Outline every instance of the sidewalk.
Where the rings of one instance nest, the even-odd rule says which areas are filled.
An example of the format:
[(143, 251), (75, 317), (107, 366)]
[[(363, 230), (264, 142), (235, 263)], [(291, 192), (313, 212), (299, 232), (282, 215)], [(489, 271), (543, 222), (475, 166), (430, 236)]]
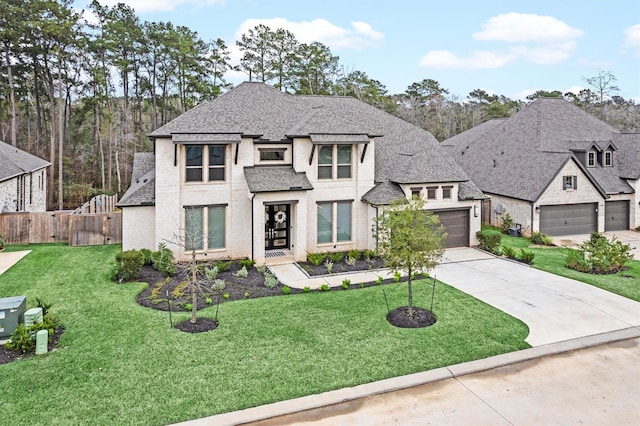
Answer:
[(31, 252), (31, 250), (25, 250), (27, 251), (4, 252), (0, 253), (0, 275), (7, 271), (11, 267), (25, 256)]

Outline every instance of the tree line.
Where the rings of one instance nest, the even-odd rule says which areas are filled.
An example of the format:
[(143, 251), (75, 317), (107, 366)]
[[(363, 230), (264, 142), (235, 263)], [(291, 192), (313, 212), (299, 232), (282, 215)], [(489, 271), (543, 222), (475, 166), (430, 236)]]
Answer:
[[(141, 22), (133, 9), (121, 3), (109, 8), (93, 0), (85, 14), (72, 8), (73, 0), (0, 0), (0, 139), (51, 162), (54, 166), (49, 175), (48, 207), (60, 209), (74, 207), (96, 193), (123, 193), (129, 185), (133, 153), (152, 150), (147, 134), (200, 103), (217, 97), (232, 86), (224, 79), (229, 71), (243, 71), (249, 79), (262, 81), (288, 93), (352, 96), (428, 130), (441, 141), (491, 118), (508, 117), (524, 103), (477, 89), (462, 98), (452, 94), (437, 81), (429, 78), (410, 84), (401, 94), (390, 94), (384, 84), (359, 70), (347, 70), (327, 46), (320, 42), (300, 43), (290, 31), (258, 25), (245, 33), (235, 42), (242, 55), (238, 64), (231, 63), (229, 46), (220, 38), (206, 41), (188, 27), (174, 25), (170, 22)], [(542, 96), (565, 97), (623, 131), (639, 131), (640, 113), (638, 106), (616, 95), (615, 76), (602, 71), (598, 76), (583, 79), (591, 88), (577, 93), (537, 91), (529, 100)]]

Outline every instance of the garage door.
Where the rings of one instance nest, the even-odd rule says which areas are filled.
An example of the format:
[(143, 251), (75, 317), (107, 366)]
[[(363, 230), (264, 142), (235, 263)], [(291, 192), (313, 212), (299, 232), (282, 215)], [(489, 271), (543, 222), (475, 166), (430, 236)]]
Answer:
[(629, 230), (629, 203), (628, 199), (623, 201), (611, 201), (605, 203), (605, 231)]
[(541, 206), (540, 211), (540, 229), (542, 233), (553, 236), (579, 234), (587, 234), (597, 231), (597, 203), (589, 203), (585, 204), (576, 204), (545, 206)]
[(448, 235), (445, 244), (446, 248), (469, 246), (469, 209), (463, 210), (433, 211), (433, 213), (437, 214)]

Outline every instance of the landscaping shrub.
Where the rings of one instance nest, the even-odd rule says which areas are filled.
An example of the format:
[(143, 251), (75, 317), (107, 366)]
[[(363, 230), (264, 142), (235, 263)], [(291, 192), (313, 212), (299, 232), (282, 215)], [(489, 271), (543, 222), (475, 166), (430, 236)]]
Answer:
[(364, 259), (368, 262), (370, 262), (374, 259), (376, 255), (374, 251), (372, 250), (366, 249), (363, 253), (362, 255)]
[(325, 262), (325, 266), (327, 270), (327, 273), (330, 274), (332, 273), (333, 265), (334, 265), (333, 261), (331, 261), (328, 257)]
[(248, 259), (243, 259), (239, 261), (239, 265), (245, 268), (245, 269), (249, 269), (253, 267), (255, 264), (255, 260), (246, 258)]
[(248, 276), (248, 271), (246, 266), (242, 266), (242, 268), (235, 273), (234, 274), (235, 277), (240, 278), (247, 278)]
[(329, 285), (327, 284), (323, 284), (320, 286), (320, 290), (323, 291), (329, 291), (330, 289)]
[(513, 224), (513, 220), (510, 215), (509, 213), (505, 213), (502, 217), (502, 221), (500, 227), (501, 231), (506, 234), (507, 233), (508, 233)]
[(357, 259), (348, 255), (347, 256), (345, 260), (345, 263), (350, 266), (352, 266), (356, 264)]
[(289, 295), (291, 292), (291, 288), (285, 285), (285, 286), (282, 287), (282, 293), (285, 295)]
[(140, 249), (140, 251), (143, 257), (144, 265), (152, 265), (152, 257), (153, 253), (151, 250), (144, 248), (142, 249)]
[(362, 254), (359, 250), (350, 250), (347, 252), (347, 256), (357, 261), (358, 260), (361, 258)]
[(307, 256), (307, 260), (314, 265), (317, 266), (321, 265), (325, 258), (325, 254), (323, 253), (309, 253)]
[(565, 259), (565, 266), (583, 272), (597, 274), (611, 274), (623, 270), (626, 262), (633, 259), (633, 255), (629, 244), (623, 244), (614, 237), (610, 240), (595, 232), (591, 234), (590, 239), (582, 244), (578, 245), (580, 255), (582, 256), (582, 261), (577, 254), (570, 252)]
[(533, 252), (522, 249), (520, 249), (520, 255), (519, 259), (523, 262), (528, 264), (532, 264), (535, 257), (535, 255)]
[(487, 229), (476, 232), (476, 236), (479, 241), (479, 247), (484, 250), (494, 252), (500, 244), (502, 238), (501, 233), (495, 230)]
[(10, 350), (19, 352), (25, 354), (35, 352), (35, 337), (38, 331), (43, 330), (48, 330), (48, 341), (51, 342), (51, 339), (57, 327), (57, 323), (51, 316), (43, 316), (43, 321), (36, 323), (29, 327), (27, 327), (23, 324), (19, 324), (12, 334), (9, 342), (5, 343), (5, 347)]
[(115, 258), (116, 264), (113, 279), (120, 281), (127, 281), (137, 279), (144, 262), (143, 256), (141, 252), (137, 250), (129, 250), (116, 253)]
[(510, 247), (506, 246), (503, 246), (502, 249), (502, 254), (511, 259), (515, 259), (516, 257), (516, 252), (515, 248)]
[(349, 287), (351, 283), (351, 280), (349, 279), (344, 279), (341, 285), (344, 290), (347, 290)]
[(219, 261), (215, 263), (215, 265), (220, 273), (226, 272), (231, 266), (233, 262), (229, 260), (230, 261)]
[(265, 279), (264, 284), (268, 289), (273, 289), (277, 286), (278, 282), (277, 278), (272, 273), (268, 272), (263, 275)]
[(553, 245), (551, 237), (548, 236), (542, 233), (536, 231), (531, 234), (530, 240), (532, 244), (541, 245)]
[(161, 243), (158, 247), (158, 251), (153, 252), (151, 256), (152, 262), (155, 269), (161, 272), (166, 276), (171, 276), (175, 273), (175, 268), (174, 257), (172, 252), (165, 244)]
[(328, 258), (334, 263), (338, 263), (342, 261), (344, 257), (344, 253), (342, 252), (333, 252), (328, 254)]

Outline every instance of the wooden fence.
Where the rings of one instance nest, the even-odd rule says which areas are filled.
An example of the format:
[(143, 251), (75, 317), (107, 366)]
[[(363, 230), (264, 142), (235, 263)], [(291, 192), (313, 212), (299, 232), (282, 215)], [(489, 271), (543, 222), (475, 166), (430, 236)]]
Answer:
[(0, 232), (4, 237), (7, 244), (19, 244), (64, 242), (72, 246), (113, 244), (122, 242), (122, 221), (120, 212), (93, 214), (74, 214), (70, 211), (51, 211), (42, 213), (24, 212), (0, 213)]

